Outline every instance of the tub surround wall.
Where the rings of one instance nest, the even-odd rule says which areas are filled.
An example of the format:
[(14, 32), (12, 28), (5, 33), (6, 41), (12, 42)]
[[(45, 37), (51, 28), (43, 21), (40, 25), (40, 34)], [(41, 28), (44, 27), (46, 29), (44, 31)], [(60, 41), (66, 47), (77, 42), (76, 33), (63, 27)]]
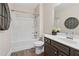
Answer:
[(34, 35), (35, 39), (39, 39), (40, 35), (40, 12), (39, 14), (40, 10), (40, 5), (38, 4), (36, 8), (34, 10), (34, 19), (35, 17), (34, 22)]
[(34, 24), (33, 23), (34, 19), (34, 15), (33, 11), (34, 13), (34, 8), (38, 5), (36, 4), (29, 3), (29, 4), (24, 3), (26, 4), (22, 3), (19, 4), (15, 3), (11, 3), (10, 5), (9, 3), (11, 10), (11, 16), (12, 20), (11, 29), (11, 45), (12, 43), (11, 47), (12, 45), (11, 49), (12, 47), (12, 52), (18, 51), (21, 50), (28, 49), (33, 47), (33, 42), (34, 42), (38, 39), (34, 39)]
[(34, 37), (34, 33), (33, 35), (34, 31), (34, 26), (33, 28), (34, 25), (33, 24), (34, 16), (31, 14), (22, 13), (14, 11), (13, 10), (11, 16), (12, 14), (12, 19), (11, 30), (12, 30), (11, 34), (12, 32), (11, 36), (12, 48), (12, 52), (18, 51), (21, 50), (28, 49), (33, 47), (33, 41), (34, 43), (37, 39), (35, 41)]

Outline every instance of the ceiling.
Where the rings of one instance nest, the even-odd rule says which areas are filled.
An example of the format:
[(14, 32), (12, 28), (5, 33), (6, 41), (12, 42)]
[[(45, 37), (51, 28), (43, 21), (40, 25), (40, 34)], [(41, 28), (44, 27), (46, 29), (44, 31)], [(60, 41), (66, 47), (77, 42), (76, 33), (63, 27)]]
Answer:
[(62, 10), (60, 11), (70, 8), (79, 8), (79, 3), (61, 3), (61, 4), (55, 7), (56, 12), (57, 11), (59, 11)]
[(38, 3), (10, 3), (9, 5), (11, 10), (14, 10), (26, 12), (33, 13), (34, 9), (37, 7)]

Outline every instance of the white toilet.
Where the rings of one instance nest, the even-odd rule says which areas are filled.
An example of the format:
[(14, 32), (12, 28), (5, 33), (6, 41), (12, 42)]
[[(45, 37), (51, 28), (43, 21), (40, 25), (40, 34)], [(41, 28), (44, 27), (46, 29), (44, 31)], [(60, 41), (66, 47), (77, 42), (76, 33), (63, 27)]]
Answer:
[(36, 41), (35, 43), (34, 41), (35, 51), (36, 54), (41, 54), (44, 50), (44, 45), (43, 47), (44, 43), (43, 41)]

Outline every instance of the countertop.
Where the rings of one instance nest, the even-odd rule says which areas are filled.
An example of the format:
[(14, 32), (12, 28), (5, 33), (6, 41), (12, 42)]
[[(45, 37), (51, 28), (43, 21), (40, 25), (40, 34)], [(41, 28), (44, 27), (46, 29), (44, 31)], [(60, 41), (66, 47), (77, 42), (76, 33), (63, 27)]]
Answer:
[(68, 39), (66, 38), (58, 35), (54, 35), (46, 34), (44, 36), (50, 39), (58, 42), (68, 46), (73, 48), (79, 50), (79, 39), (72, 39), (74, 40)]

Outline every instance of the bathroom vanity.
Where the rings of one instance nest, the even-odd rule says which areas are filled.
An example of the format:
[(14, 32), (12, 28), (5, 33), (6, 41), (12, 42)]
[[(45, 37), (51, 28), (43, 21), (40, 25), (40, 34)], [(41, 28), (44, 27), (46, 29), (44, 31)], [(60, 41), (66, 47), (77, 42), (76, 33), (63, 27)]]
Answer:
[[(45, 34), (44, 37), (44, 52), (45, 56), (79, 56), (79, 25), (78, 27), (79, 23), (79, 17), (78, 19), (79, 15), (77, 17), (77, 13), (75, 12), (75, 8), (77, 12), (77, 10), (79, 10), (79, 7), (78, 9), (79, 6), (78, 4), (67, 4), (63, 3), (55, 7), (54, 12), (55, 10), (54, 17), (55, 15), (54, 20), (54, 24), (53, 28), (54, 30), (52, 31), (57, 33), (57, 35), (55, 34), (51, 35), (49, 34)], [(64, 34), (60, 35), (59, 34), (60, 32)], [(60, 29), (60, 31), (59, 32), (56, 30)], [(77, 8), (74, 7), (78, 6)], [(74, 36), (78, 35), (77, 36), (77, 37)]]
[(79, 46), (78, 41), (74, 41), (69, 39), (65, 39), (64, 37), (56, 36), (58, 35), (53, 35), (45, 34), (44, 41), (45, 45), (44, 43), (44, 55), (47, 56), (79, 56)]

